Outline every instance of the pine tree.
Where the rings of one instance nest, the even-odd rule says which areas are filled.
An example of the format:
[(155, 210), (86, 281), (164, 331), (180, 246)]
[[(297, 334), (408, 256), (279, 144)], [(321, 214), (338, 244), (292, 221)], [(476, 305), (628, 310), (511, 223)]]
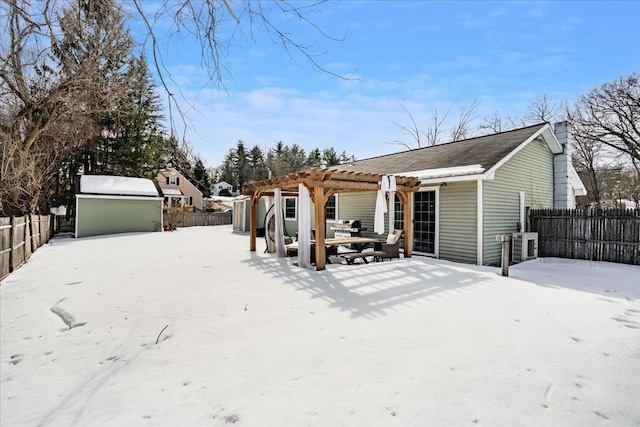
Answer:
[(204, 197), (210, 197), (211, 193), (210, 188), (210, 181), (208, 172), (204, 165), (203, 161), (198, 157), (195, 162), (193, 170), (193, 184), (202, 192)]

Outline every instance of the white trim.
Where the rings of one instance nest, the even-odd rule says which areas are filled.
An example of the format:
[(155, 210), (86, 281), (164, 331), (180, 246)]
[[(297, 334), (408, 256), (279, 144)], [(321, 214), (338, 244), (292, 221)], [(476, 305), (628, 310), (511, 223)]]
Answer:
[(445, 168), (431, 169), (406, 172), (395, 175), (400, 176), (404, 176), (415, 177), (421, 180), (427, 180), (437, 178), (471, 175), (476, 175), (481, 174), (486, 170), (479, 163), (474, 165), (462, 166)]
[(247, 205), (248, 199), (244, 199), (246, 200), (242, 200), (242, 213), (241, 226), (241, 230), (239, 231), (247, 231), (246, 222), (246, 215)]
[(548, 147), (553, 154), (557, 154), (562, 152), (562, 148), (558, 141), (549, 124), (547, 124), (540, 129), (523, 142), (515, 149), (513, 150), (499, 161), (490, 169), (484, 175), (493, 175), (497, 169), (498, 169), (508, 161), (526, 146), (537, 138), (542, 135)]
[(574, 196), (582, 196), (587, 195), (587, 190), (579, 176), (573, 165), (570, 165), (569, 172), (570, 182), (572, 187), (574, 191)]
[(325, 218), (327, 223), (334, 223), (338, 220), (339, 216), (338, 205), (339, 207), (338, 194), (339, 193), (335, 193), (332, 197), (335, 197), (335, 218), (333, 219)]
[[(298, 216), (297, 212), (298, 208), (297, 197), (282, 197), (283, 201), (284, 201), (283, 208), (283, 214), (285, 221), (297, 221)], [(287, 217), (287, 200), (288, 200), (290, 199), (294, 200), (294, 216), (293, 218), (289, 217)]]
[(457, 182), (462, 182), (482, 180), (490, 180), (494, 179), (494, 173), (489, 174), (488, 172), (484, 174), (478, 174), (462, 176), (445, 177), (441, 178), (435, 178), (420, 180), (421, 184), (438, 185), (442, 183)]
[(78, 207), (79, 203), (77, 195), (76, 194), (76, 198), (75, 209), (76, 207), (75, 214), (75, 228), (74, 237), (77, 238), (78, 234), (79, 215), (79, 211)]
[(160, 219), (161, 217), (160, 226), (160, 230), (158, 231), (164, 232), (164, 199), (160, 204)]
[(76, 202), (78, 198), (97, 199), (105, 199), (128, 200), (155, 200), (164, 201), (164, 197), (156, 197), (134, 196), (130, 196), (108, 195), (100, 195), (80, 194), (76, 194)]
[(477, 181), (477, 265), (483, 265), (483, 258), (484, 236), (484, 218), (483, 211), (484, 207), (483, 190), (483, 180), (479, 179)]
[(526, 212), (525, 197), (526, 197), (525, 192), (521, 191), (519, 193), (519, 211), (520, 225), (519, 232), (525, 232), (525, 210)]
[[(440, 226), (439, 222), (440, 210), (440, 186), (431, 186), (427, 187), (420, 187), (417, 192), (435, 191), (435, 222), (434, 245), (434, 253), (430, 253), (415, 251), (413, 252), (419, 255), (424, 255), (439, 258), (439, 230)], [(415, 207), (415, 197), (411, 197), (411, 214), (413, 219), (411, 229), (411, 235), (410, 237), (413, 241), (414, 232), (415, 216), (414, 205)], [(404, 216), (407, 213), (403, 213)]]

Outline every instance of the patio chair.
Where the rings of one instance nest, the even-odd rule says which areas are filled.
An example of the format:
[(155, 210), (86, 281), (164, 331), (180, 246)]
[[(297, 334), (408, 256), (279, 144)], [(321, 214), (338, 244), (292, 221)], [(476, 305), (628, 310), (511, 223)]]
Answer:
[(400, 258), (399, 254), (400, 240), (403, 234), (403, 230), (394, 230), (393, 233), (390, 233), (385, 241), (375, 242), (374, 245), (374, 250), (384, 252), (389, 259), (394, 258)]

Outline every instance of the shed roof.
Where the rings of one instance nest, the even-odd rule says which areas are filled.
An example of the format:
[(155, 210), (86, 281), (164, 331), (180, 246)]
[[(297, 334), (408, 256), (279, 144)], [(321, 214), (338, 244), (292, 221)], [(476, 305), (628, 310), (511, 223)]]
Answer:
[(339, 165), (346, 170), (370, 173), (389, 174), (398, 174), (419, 171), (458, 168), (458, 172), (468, 169), (482, 169), (486, 171), (490, 169), (515, 150), (524, 142), (541, 131), (545, 126), (550, 127), (546, 122), (509, 131), (407, 151), (355, 161), (350, 165)]
[(118, 176), (96, 175), (82, 175), (80, 178), (80, 193), (87, 194), (117, 195), (124, 196), (142, 196), (159, 197), (160, 195), (152, 180), (141, 178), (126, 177)]

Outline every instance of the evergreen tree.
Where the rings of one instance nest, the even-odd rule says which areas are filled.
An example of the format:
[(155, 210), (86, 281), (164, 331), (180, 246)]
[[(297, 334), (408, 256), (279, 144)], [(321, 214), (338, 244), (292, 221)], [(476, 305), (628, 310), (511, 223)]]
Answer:
[(250, 176), (249, 169), (249, 161), (247, 153), (243, 141), (239, 140), (236, 147), (235, 154), (233, 169), (234, 173), (234, 182), (232, 182), (235, 188), (241, 190), (244, 184), (248, 181)]
[(167, 143), (168, 145), (168, 154), (166, 160), (166, 166), (174, 168), (190, 181), (194, 181), (192, 175), (193, 167), (188, 151), (187, 152), (188, 147), (186, 143), (181, 144), (175, 135), (171, 135), (168, 139)]
[(249, 159), (251, 170), (249, 180), (262, 180), (268, 178), (268, 173), (263, 153), (259, 146), (255, 145), (250, 152)]
[(332, 166), (337, 165), (340, 163), (340, 158), (339, 156), (333, 147), (329, 147), (331, 148), (324, 149), (323, 152), (323, 158), (328, 166)]
[(193, 184), (202, 192), (204, 197), (210, 197), (211, 193), (210, 188), (210, 181), (208, 172), (203, 163), (201, 159), (198, 157), (195, 162), (193, 170)]
[(308, 157), (307, 162), (307, 166), (312, 167), (319, 167), (321, 163), (322, 159), (322, 157), (321, 152), (319, 148), (314, 148), (316, 149), (311, 150)]

